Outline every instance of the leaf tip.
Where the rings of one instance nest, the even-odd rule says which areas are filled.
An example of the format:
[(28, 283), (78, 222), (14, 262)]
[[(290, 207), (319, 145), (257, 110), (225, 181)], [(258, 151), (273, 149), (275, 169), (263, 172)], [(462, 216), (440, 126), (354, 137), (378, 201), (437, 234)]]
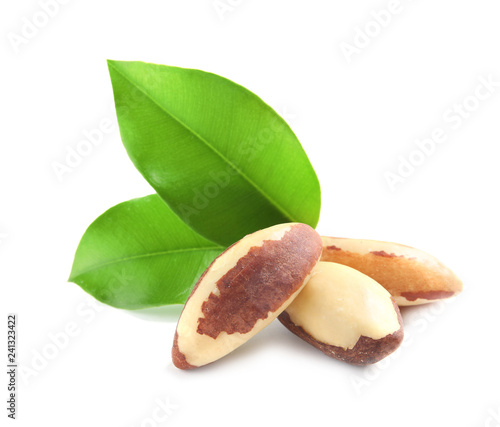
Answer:
[(106, 60), (108, 68), (108, 69), (116, 65), (118, 61), (110, 59), (108, 59)]

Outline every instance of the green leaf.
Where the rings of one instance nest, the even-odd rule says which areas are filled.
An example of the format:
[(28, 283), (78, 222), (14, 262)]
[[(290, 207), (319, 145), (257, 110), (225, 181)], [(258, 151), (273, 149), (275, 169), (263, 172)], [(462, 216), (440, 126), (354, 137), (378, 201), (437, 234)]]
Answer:
[(316, 227), (320, 210), (320, 189), (317, 177), (300, 143), (288, 125), (279, 115), (252, 92), (222, 77), (202, 71), (137, 62), (108, 61), (121, 136), (125, 147), (133, 163), (155, 190), (184, 221), (205, 237), (227, 246), (249, 233), (278, 223), (301, 222)]
[(200, 236), (179, 219), (156, 194), (142, 198), (134, 199), (114, 206), (94, 221), (84, 234), (77, 249), (69, 281), (77, 284), (90, 294), (100, 301), (118, 308), (135, 309), (172, 304), (180, 304), (184, 303), (197, 279), (213, 260), (224, 248)]

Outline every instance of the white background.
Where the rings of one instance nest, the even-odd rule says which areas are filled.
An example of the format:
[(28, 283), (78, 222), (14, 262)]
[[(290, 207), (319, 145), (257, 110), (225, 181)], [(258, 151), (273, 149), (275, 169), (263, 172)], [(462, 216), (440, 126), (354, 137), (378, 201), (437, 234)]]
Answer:
[[(499, 190), (500, 86), (492, 87), (490, 96), (477, 102), (473, 98), (481, 77), (500, 83), (500, 3), (495, 0), (403, 0), (384, 29), (372, 23), (375, 12), (388, 8), (388, 1), (362, 1), (222, 0), (230, 9), (218, 15), (212, 0), (68, 1), (45, 24), (38, 1), (3, 0), (0, 12), (1, 35), (0, 228), (2, 335), (6, 338), (6, 312), (18, 313), (20, 363), (32, 370), (20, 378), (17, 426), (108, 426), (267, 425), (500, 426), (499, 357)], [(304, 146), (321, 180), (323, 205), (318, 232), (327, 235), (396, 241), (423, 249), (447, 263), (463, 280), (466, 291), (453, 301), (404, 311), (407, 341), (395, 355), (372, 367), (358, 369), (329, 358), (289, 333), (276, 322), (240, 349), (214, 364), (192, 372), (179, 371), (171, 365), (170, 354), (178, 307), (152, 313), (131, 313), (95, 304), (78, 286), (66, 282), (77, 243), (88, 225), (105, 210), (120, 202), (153, 192), (134, 168), (119, 140), (106, 59), (137, 60), (201, 69), (223, 75), (255, 92), (286, 118)], [(59, 180), (52, 168), (53, 161), (64, 162), (67, 151), (104, 119), (113, 120), (114, 128), (83, 162)], [(408, 159), (417, 146), (414, 140), (428, 138), (436, 127), (444, 130), (448, 138), (392, 191), (383, 174), (396, 173), (402, 157)], [(442, 116), (466, 99), (471, 112), (456, 128)], [(43, 26), (16, 48), (12, 34), (22, 35), (23, 26), (36, 17)], [(373, 36), (347, 59), (340, 44), (363, 41), (356, 28), (366, 30)], [(7, 376), (2, 374), (2, 394), (6, 399)], [(170, 402), (167, 416), (157, 401)], [(51, 337), (61, 341), (55, 352)]]

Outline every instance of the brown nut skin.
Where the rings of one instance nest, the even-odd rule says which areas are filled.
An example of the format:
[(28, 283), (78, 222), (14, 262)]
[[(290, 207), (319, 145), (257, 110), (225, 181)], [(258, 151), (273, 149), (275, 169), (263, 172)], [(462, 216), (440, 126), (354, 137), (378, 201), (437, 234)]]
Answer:
[(456, 295), (462, 291), (463, 287), (462, 283), (451, 270), (431, 255), (411, 247), (395, 243), (379, 241), (329, 237), (322, 237), (323, 243), (323, 251), (321, 260), (343, 264), (356, 269), (374, 279), (390, 292), (399, 306), (405, 306), (422, 304), (448, 298)]
[(205, 271), (193, 289), (181, 314), (176, 330), (172, 352), (172, 359), (175, 366), (180, 369), (191, 369), (211, 363), (229, 353), (245, 342), (270, 323), (291, 303), (306, 283), (322, 252), (322, 241), (316, 231), (307, 225), (298, 223), (282, 224), (258, 231), (245, 237), (227, 249)]
[(402, 320), (400, 314), (398, 318), (400, 322), (401, 328), (393, 334), (389, 335), (382, 339), (378, 340), (362, 336), (353, 349), (345, 349), (341, 347), (326, 344), (316, 340), (306, 332), (301, 327), (294, 324), (285, 310), (278, 318), (283, 325), (293, 333), (321, 351), (328, 356), (353, 365), (363, 366), (375, 363), (381, 360), (392, 353), (400, 346), (404, 336)]
[(330, 357), (355, 365), (362, 366), (378, 362), (396, 350), (400, 345), (404, 337), (402, 318), (398, 307), (388, 292), (377, 283), (365, 275), (349, 267), (334, 263), (320, 262), (303, 290), (290, 306), (278, 317), (279, 321), (293, 333)]

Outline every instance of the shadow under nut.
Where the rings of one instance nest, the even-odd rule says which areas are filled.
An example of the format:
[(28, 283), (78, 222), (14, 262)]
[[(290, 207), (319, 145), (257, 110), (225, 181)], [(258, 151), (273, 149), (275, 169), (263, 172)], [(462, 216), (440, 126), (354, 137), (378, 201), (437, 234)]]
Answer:
[(175, 366), (181, 369), (190, 369), (210, 363), (227, 354), (245, 342), (266, 326), (284, 310), (304, 286), (321, 255), (322, 245), (320, 236), (310, 227), (304, 224), (292, 223), (276, 226), (248, 235), (222, 253), (208, 268), (197, 283), (187, 301), (178, 323), (172, 351), (172, 359)]
[(379, 283), (390, 292), (398, 305), (403, 306), (422, 304), (448, 298), (456, 295), (462, 291), (463, 287), (462, 283), (450, 269), (434, 257), (420, 250), (404, 245), (389, 242), (328, 237), (322, 237), (323, 245), (322, 261), (339, 263), (353, 268), (367, 275)]

